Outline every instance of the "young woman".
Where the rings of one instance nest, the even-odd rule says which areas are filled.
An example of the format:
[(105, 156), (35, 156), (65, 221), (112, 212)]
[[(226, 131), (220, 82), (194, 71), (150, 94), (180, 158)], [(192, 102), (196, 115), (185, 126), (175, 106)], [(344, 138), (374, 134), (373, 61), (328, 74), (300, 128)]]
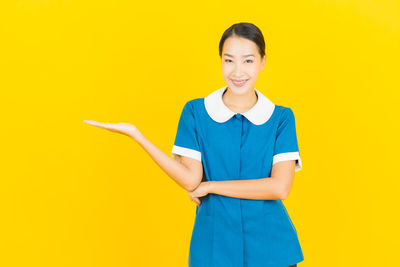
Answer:
[(187, 190), (191, 200), (197, 204), (195, 221), (190, 244), (189, 267), (280, 267), (295, 266), (304, 259), (295, 228), (282, 201), (288, 196), (293, 182), (294, 173), (302, 168), (297, 140), (294, 113), (290, 108), (274, 104), (258, 90), (254, 87), (259, 74), (264, 68), (266, 59), (264, 38), (259, 28), (250, 23), (239, 23), (233, 25), (224, 32), (219, 44), (219, 54), (221, 58), (223, 76), (227, 85), (212, 92), (204, 98), (198, 98), (187, 101), (182, 110), (172, 151), (173, 159), (155, 146), (133, 125), (126, 123), (102, 123), (94, 121), (84, 122), (132, 137), (175, 182)]

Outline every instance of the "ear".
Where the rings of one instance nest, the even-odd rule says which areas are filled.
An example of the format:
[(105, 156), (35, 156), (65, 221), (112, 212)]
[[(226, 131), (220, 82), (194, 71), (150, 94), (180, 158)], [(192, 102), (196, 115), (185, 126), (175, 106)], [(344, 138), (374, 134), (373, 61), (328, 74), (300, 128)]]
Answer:
[(261, 70), (259, 71), (263, 71), (265, 67), (266, 63), (266, 55), (264, 55), (261, 62)]

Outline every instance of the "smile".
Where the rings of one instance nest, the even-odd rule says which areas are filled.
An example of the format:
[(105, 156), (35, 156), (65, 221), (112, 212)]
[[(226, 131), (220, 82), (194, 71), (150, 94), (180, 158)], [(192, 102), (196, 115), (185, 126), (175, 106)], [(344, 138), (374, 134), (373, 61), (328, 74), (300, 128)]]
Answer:
[(247, 83), (248, 79), (244, 80), (232, 80), (231, 78), (232, 83), (237, 87), (241, 87)]

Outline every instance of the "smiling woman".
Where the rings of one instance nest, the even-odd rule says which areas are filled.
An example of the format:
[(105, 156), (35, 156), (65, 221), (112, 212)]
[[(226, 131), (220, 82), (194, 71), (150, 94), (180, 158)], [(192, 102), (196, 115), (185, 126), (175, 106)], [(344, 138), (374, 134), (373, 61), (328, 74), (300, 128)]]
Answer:
[(183, 108), (174, 145), (172, 149), (172, 155), (195, 159), (202, 163), (206, 180), (188, 194), (193, 198), (201, 198), (201, 205), (196, 208), (196, 219), (192, 234), (189, 257), (189, 267), (224, 266), (252, 266), (256, 267), (277, 266), (295, 266), (304, 259), (296, 230), (281, 200), (289, 195), (295, 172), (301, 169), (302, 165), (297, 142), (294, 114), (290, 108), (275, 104), (253, 86), (266, 64), (265, 45), (262, 33), (253, 23), (239, 23), (233, 25), (223, 33), (219, 46), (219, 54), (221, 58), (222, 75), (227, 85), (214, 91), (204, 98), (199, 98), (188, 101)]
[(298, 146), (294, 114), (291, 108), (275, 104), (260, 91), (254, 87), (260, 72), (264, 69), (266, 60), (264, 38), (258, 27), (250, 23), (238, 23), (233, 25), (224, 32), (219, 45), (219, 54), (221, 58), (222, 75), (226, 83), (223, 87), (212, 91), (207, 96), (187, 101), (182, 110), (174, 143), (171, 152), (173, 159), (154, 145), (134, 126), (128, 123), (101, 123), (93, 121), (84, 121), (90, 124), (132, 137), (175, 182), (188, 191), (189, 197), (197, 203), (196, 216), (191, 238), (188, 264), (192, 267), (227, 266), (278, 267), (295, 266), (304, 259), (296, 230), (282, 201), (289, 195), (295, 172), (303, 169)]

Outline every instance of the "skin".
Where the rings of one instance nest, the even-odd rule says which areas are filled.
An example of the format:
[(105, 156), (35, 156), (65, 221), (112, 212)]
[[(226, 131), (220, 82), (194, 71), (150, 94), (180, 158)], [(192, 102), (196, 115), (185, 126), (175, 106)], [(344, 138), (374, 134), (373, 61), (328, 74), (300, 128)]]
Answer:
[[(290, 160), (279, 162), (273, 165), (270, 177), (246, 180), (212, 181), (201, 182), (203, 175), (203, 167), (201, 162), (197, 160), (183, 156), (178, 156), (174, 159), (162, 151), (152, 143), (133, 125), (129, 123), (103, 123), (91, 120), (84, 120), (85, 123), (117, 133), (123, 134), (131, 138), (138, 143), (167, 175), (188, 192), (191, 201), (195, 202), (198, 207), (202, 204), (199, 198), (205, 196), (210, 193), (223, 195), (236, 198), (265, 200), (278, 199), (287, 199), (292, 186), (295, 170), (295, 160)], [(261, 57), (256, 44), (250, 40), (236, 36), (232, 36), (225, 41), (222, 53), (221, 60), (222, 74), (228, 88), (223, 97), (223, 101), (227, 107), (236, 112), (245, 112), (255, 105), (257, 98), (254, 88), (256, 82), (259, 74), (265, 67), (266, 57)], [(233, 84), (232, 79), (242, 80), (243, 79), (248, 79), (247, 84), (241, 87), (237, 87)]]
[[(254, 84), (256, 83), (259, 73), (265, 68), (266, 56), (262, 58), (258, 51), (257, 45), (253, 42), (247, 39), (239, 37), (231, 37), (226, 39), (223, 47), (221, 61), (222, 74), (225, 81), (228, 86), (227, 90), (223, 96), (223, 100), (226, 106), (236, 112), (243, 112), (248, 110), (257, 103), (257, 96), (254, 89)], [(241, 87), (236, 87), (231, 80), (248, 80), (246, 84)]]

